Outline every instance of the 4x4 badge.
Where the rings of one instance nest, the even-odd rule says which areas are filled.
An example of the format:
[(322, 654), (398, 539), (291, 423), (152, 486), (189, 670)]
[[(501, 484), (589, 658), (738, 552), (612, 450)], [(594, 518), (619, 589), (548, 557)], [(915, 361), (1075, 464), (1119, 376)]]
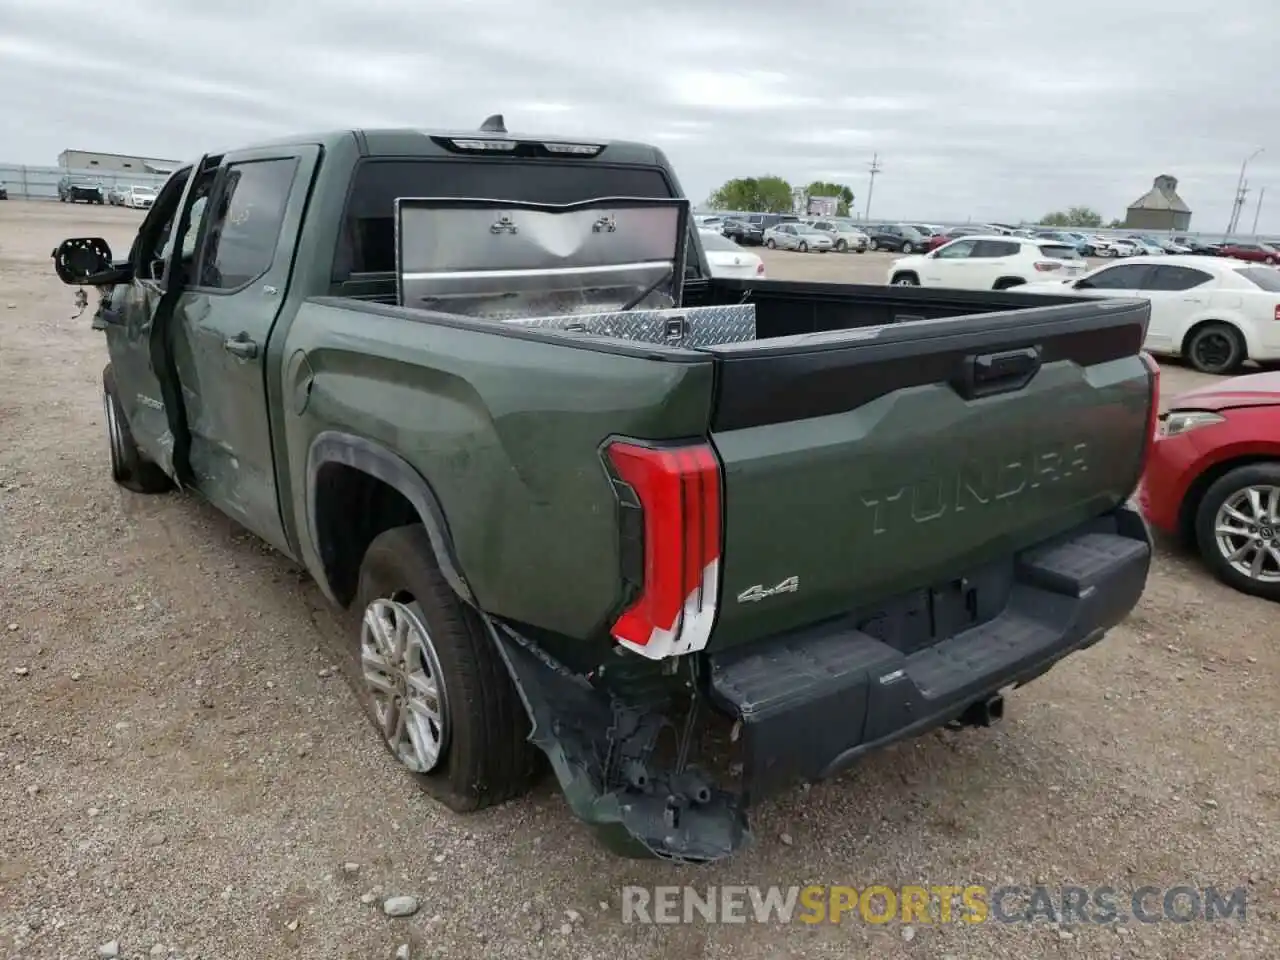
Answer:
[(757, 584), (738, 594), (737, 599), (739, 603), (753, 603), (781, 593), (793, 593), (798, 591), (800, 581), (798, 576), (791, 576), (770, 587)]

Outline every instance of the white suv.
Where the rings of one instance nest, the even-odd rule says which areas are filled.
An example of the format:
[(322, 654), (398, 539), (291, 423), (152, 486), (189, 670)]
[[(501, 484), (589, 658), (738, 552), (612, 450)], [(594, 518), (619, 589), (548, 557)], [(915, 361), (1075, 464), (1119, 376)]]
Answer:
[(895, 285), (981, 289), (1005, 289), (1036, 281), (1056, 279), (1064, 280), (1083, 275), (1087, 264), (1073, 246), (1055, 241), (994, 235), (990, 236), (968, 236), (954, 240), (927, 254), (904, 257), (894, 260), (888, 271), (888, 283)]

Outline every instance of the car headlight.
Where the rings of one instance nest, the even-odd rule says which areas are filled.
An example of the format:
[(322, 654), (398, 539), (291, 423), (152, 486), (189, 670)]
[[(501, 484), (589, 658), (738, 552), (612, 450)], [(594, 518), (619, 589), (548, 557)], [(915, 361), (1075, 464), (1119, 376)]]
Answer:
[(1159, 435), (1163, 437), (1171, 437), (1180, 435), (1200, 427), (1222, 422), (1226, 419), (1219, 414), (1207, 411), (1172, 411), (1160, 422)]

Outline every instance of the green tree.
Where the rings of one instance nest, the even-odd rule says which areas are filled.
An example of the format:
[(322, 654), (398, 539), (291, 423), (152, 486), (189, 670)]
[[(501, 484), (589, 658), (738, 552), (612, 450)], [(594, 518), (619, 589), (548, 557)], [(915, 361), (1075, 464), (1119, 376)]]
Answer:
[(708, 206), (713, 209), (750, 212), (783, 213), (791, 211), (793, 204), (792, 186), (785, 180), (772, 174), (759, 177), (738, 178), (727, 181), (708, 198)]
[(837, 216), (848, 216), (854, 200), (854, 193), (848, 186), (831, 182), (815, 181), (807, 185), (806, 192), (808, 197), (822, 196), (838, 198)]
[(1046, 226), (1065, 227), (1089, 227), (1096, 228), (1102, 226), (1103, 221), (1102, 216), (1092, 209), (1085, 206), (1073, 206), (1064, 211), (1054, 211), (1044, 216), (1038, 223)]

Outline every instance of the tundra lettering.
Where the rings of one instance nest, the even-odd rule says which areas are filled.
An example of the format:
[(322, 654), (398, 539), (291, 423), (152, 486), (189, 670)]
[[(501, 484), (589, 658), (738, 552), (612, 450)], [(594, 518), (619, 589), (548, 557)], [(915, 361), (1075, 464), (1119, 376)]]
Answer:
[(878, 536), (907, 523), (922, 524), (975, 508), (986, 508), (1045, 486), (1055, 484), (1087, 471), (1086, 443), (1079, 442), (1060, 448), (1028, 453), (1015, 460), (1007, 460), (997, 465), (967, 461), (959, 470), (925, 477), (910, 483), (860, 494), (861, 503), (871, 514), (869, 525), (872, 535)]

